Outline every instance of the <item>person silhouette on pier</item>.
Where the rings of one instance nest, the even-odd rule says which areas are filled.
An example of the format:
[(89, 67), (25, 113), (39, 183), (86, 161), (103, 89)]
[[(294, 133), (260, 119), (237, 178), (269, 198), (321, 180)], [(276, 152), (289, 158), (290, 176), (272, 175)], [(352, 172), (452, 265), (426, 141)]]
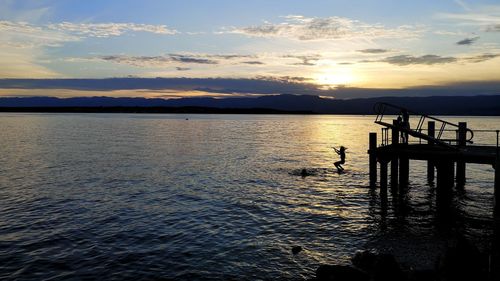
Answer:
[(340, 157), (340, 161), (335, 162), (334, 164), (337, 169), (339, 173), (343, 171), (344, 171), (344, 169), (341, 165), (341, 164), (345, 164), (345, 159), (346, 157), (345, 152), (346, 148), (343, 146), (341, 146), (340, 149), (336, 149), (334, 146), (333, 148), (335, 151)]
[[(409, 114), (407, 110), (406, 109), (402, 109), (401, 113), (402, 117), (402, 120), (401, 127), (407, 130), (411, 129), (410, 128), (409, 118)], [(408, 142), (408, 132), (404, 131), (405, 132), (401, 132), (402, 142), (403, 143), (407, 144)]]

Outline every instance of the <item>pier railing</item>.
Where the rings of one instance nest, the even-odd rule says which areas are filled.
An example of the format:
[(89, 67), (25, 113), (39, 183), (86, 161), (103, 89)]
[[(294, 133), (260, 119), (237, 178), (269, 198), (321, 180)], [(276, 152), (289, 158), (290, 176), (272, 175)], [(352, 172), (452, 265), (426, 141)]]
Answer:
[[(374, 110), (377, 115), (375, 121), (375, 123), (385, 126), (382, 131), (382, 144), (389, 144), (389, 139), (388, 134), (390, 128), (394, 127), (392, 122), (395, 118), (402, 117), (402, 112), (405, 110), (412, 119), (418, 118), (417, 126), (406, 128), (399, 126), (398, 128), (401, 132), (405, 132), (414, 138), (409, 142), (414, 142), (421, 143), (423, 139), (435, 143), (450, 147), (454, 146), (458, 146), (460, 140), (458, 136), (459, 129), (459, 125), (428, 115), (415, 112), (402, 107), (386, 103), (378, 103), (374, 105)], [(427, 136), (427, 128), (423, 128), (427, 121), (432, 121), (435, 123), (436, 131), (434, 137)], [(473, 144), (474, 132), (466, 127), (466, 132), (465, 143)]]
[(499, 149), (500, 134), (500, 130), (492, 130), (480, 129), (478, 130), (474, 130), (476, 136), (474, 144), (476, 146), (496, 146), (497, 149)]

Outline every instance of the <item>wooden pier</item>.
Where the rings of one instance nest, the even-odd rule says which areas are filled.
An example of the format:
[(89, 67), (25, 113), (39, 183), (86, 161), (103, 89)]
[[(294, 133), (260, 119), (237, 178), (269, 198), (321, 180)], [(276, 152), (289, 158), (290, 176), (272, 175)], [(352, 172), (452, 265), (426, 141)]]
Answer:
[[(377, 133), (370, 133), (369, 140), (369, 165), (370, 185), (375, 188), (377, 184), (377, 171), (380, 171), (379, 184), (383, 201), (387, 195), (388, 177), (388, 166), (390, 162), (390, 184), (392, 188), (404, 188), (408, 185), (410, 173), (410, 160), (420, 160), (427, 161), (427, 177), (430, 183), (436, 178), (436, 192), (438, 201), (449, 198), (452, 186), (464, 187), (466, 180), (466, 164), (471, 163), (490, 165), (495, 169), (494, 191), (495, 207), (500, 208), (500, 177), (499, 130), (478, 130), (474, 131), (468, 128), (465, 122), (455, 124), (430, 116), (413, 112), (407, 109), (386, 103), (380, 103), (375, 106), (377, 117), (374, 122), (382, 126), (381, 144), (377, 146)], [(494, 139), (496, 133), (496, 144), (474, 145), (474, 133), (491, 133)], [(410, 127), (408, 122), (402, 121), (405, 114), (410, 115), (413, 120), (418, 119), (418, 125)], [(378, 163), (380, 169), (376, 168)], [(412, 141), (408, 141), (410, 136)]]

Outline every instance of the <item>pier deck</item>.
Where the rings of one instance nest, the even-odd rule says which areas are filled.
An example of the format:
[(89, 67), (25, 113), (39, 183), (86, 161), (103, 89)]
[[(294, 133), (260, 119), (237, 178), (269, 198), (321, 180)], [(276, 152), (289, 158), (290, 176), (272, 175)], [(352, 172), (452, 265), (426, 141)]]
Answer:
[(465, 148), (457, 149), (451, 149), (437, 145), (427, 144), (398, 144), (394, 145), (381, 146), (372, 151), (380, 162), (384, 160), (389, 161), (395, 157), (399, 157), (401, 154), (412, 160), (443, 161), (447, 160), (455, 162), (462, 161), (466, 163), (489, 164), (494, 165), (496, 161), (497, 151), (496, 147), (488, 146), (466, 146)]

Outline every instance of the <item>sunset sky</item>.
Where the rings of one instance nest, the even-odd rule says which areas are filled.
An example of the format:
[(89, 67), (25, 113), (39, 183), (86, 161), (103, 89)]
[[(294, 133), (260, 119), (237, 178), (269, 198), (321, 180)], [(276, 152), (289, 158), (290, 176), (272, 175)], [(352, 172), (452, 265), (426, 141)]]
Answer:
[[(500, 81), (500, 3), (496, 1), (435, 0), (413, 1), (380, 0), (342, 1), (326, 0), (254, 0), (250, 1), (228, 0), (197, 1), (191, 0), (172, 1), (154, 0), (79, 1), (73, 0), (0, 0), (0, 78), (98, 78), (121, 77), (162, 77), (260, 79), (283, 79), (297, 83), (312, 84), (323, 90), (344, 87), (397, 89), (453, 85), (457, 83), (495, 83)], [(47, 92), (24, 89), (0, 89), (0, 95), (23, 95), (27, 91), (42, 95)], [(138, 91), (124, 95), (141, 96)]]

